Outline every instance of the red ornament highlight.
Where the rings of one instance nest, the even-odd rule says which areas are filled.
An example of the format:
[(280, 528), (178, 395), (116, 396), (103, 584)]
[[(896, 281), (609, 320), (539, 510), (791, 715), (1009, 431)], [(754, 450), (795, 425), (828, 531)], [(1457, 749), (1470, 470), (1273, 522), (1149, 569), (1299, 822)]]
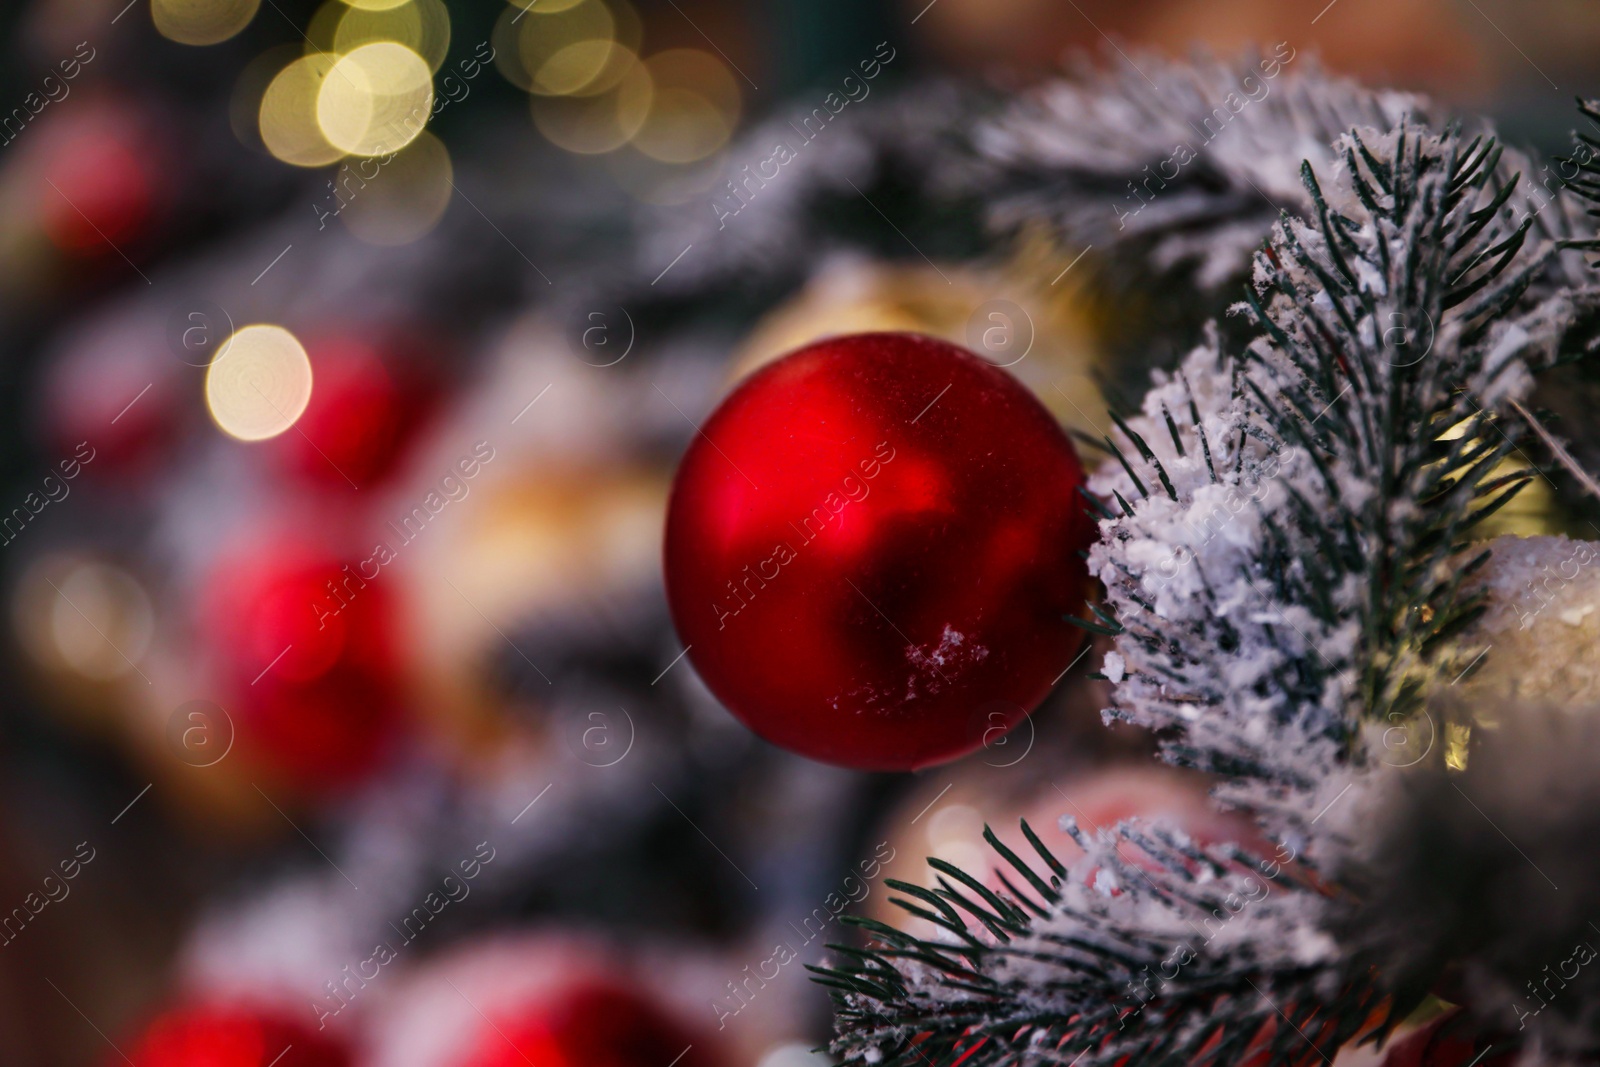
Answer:
[(369, 489), (388, 478), (401, 465), (423, 429), (443, 386), (422, 370), (398, 342), (372, 343), (353, 336), (333, 336), (317, 339), (308, 346), (315, 382), (308, 405), (296, 424), (299, 433), (283, 434), (272, 441), (273, 452), (283, 470), (303, 483), (340, 490)]
[(156, 213), (157, 187), (163, 176), (164, 155), (145, 114), (135, 109), (103, 101), (50, 134), (41, 145), (41, 172), (36, 191), (37, 216), (48, 240), (64, 253), (80, 258), (117, 258), (118, 247), (136, 241), (148, 231)]
[(1079, 494), (1083, 470), (1069, 440), (1046, 409), (1012, 376), (955, 345), (916, 335), (882, 333), (831, 339), (802, 348), (752, 375), (721, 404), (688, 449), (675, 480), (666, 526), (666, 584), (672, 615), (695, 667), (718, 698), (751, 729), (775, 744), (818, 760), (862, 769), (905, 770), (945, 762), (975, 749), (1037, 707), (1081, 646), (1083, 632), (1067, 621), (1084, 603), (1086, 569), (1081, 557), (1095, 533)]
[[(169, 1010), (153, 1020), (128, 1050), (128, 1061), (142, 1067), (350, 1067), (354, 1059), (344, 1044), (312, 1028), (285, 1017), (283, 1013), (231, 1005), (186, 1005)], [(113, 1053), (103, 1061), (106, 1066), (123, 1063), (122, 1057)]]
[(209, 585), (204, 619), (228, 696), (223, 703), (235, 719), (241, 752), (283, 783), (307, 794), (326, 794), (363, 780), (381, 764), (405, 730), (399, 644), (392, 591), (361, 573), (358, 564), (344, 564), (330, 556), (289, 546), (274, 546), (223, 560)]
[(722, 1060), (708, 1044), (709, 1036), (682, 1025), (651, 1001), (628, 988), (606, 984), (583, 984), (557, 995), (548, 1002), (534, 1005), (517, 1017), (503, 1018), (480, 1034), (475, 1047), (458, 1067), (524, 1067), (528, 1062), (543, 1067), (656, 1067), (677, 1062), (678, 1067), (720, 1067)]

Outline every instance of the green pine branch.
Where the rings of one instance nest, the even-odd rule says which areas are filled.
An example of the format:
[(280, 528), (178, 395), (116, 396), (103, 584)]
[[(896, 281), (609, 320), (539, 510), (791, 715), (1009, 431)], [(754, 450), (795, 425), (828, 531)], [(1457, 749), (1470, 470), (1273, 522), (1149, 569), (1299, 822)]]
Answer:
[[(1371, 725), (1404, 722), (1478, 650), (1459, 648), (1458, 636), (1485, 607), (1465, 581), (1487, 558), (1469, 547), (1474, 531), (1536, 474), (1518, 458), (1520, 424), (1501, 417), (1501, 406), (1531, 388), (1531, 370), (1557, 360), (1575, 303), (1559, 258), (1573, 244), (1511, 207), (1516, 183), (1495, 140), (1403, 123), (1385, 134), (1353, 132), (1338, 145), (1345, 166), (1335, 180), (1302, 168), (1312, 209), (1305, 218), (1284, 217), (1255, 259), (1252, 282), (1236, 311), (1257, 329), (1256, 341), (1229, 356), (1213, 338), (1152, 390), (1140, 415), (1118, 420), (1117, 467), (1095, 478), (1102, 537), (1090, 558), (1108, 593), (1091, 628), (1114, 636), (1123, 671), (1109, 714), (1156, 730), (1168, 759), (1222, 776), (1221, 794), (1252, 811), (1296, 857), (1291, 875), (1237, 849), (1201, 848), (1158, 825), (1126, 824), (1092, 839), (1063, 820), (1089, 857), (1069, 870), (1025, 827), (1036, 857), (1018, 858), (988, 834), (1003, 864), (992, 882), (935, 861), (937, 889), (896, 883), (898, 905), (940, 931), (925, 938), (866, 921), (867, 946), (846, 949), (816, 977), (836, 994), (839, 1055), (878, 1067), (1060, 1063), (1091, 1067), (1234, 1064), (1259, 1052), (1266, 1067), (1317, 1062), (1359, 1034), (1380, 1040), (1415, 1004), (1386, 998), (1381, 975), (1343, 953), (1331, 934), (1349, 904), (1321, 861), (1339, 856), (1338, 832), (1316, 818), (1374, 762)], [(1241, 525), (1200, 539), (1170, 577), (1151, 560), (1192, 533), (1187, 520), (1240, 491), (1249, 499), (1226, 520)], [(1236, 909), (1240, 893), (1266, 889), (1258, 904)], [(1221, 918), (1223, 937), (1197, 934)]]

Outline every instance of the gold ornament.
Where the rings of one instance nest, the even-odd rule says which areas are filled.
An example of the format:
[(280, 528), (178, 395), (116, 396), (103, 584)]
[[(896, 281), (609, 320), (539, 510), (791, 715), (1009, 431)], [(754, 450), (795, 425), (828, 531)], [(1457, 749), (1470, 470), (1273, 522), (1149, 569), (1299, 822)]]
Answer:
[[(1110, 422), (1093, 372), (1098, 349), (1093, 328), (1077, 288), (1064, 283), (1052, 287), (1049, 265), (1024, 256), (1002, 267), (989, 270), (942, 265), (897, 265), (844, 257), (825, 264), (805, 287), (758, 322), (734, 356), (730, 382), (799, 347), (829, 337), (870, 331), (906, 331), (924, 334), (964, 346), (1017, 376), (1067, 427), (1098, 438)], [(1083, 456), (1087, 462), (1098, 461), (1096, 453)]]
[(1461, 638), (1463, 649), (1485, 648), (1484, 663), (1459, 683), (1462, 698), (1475, 706), (1474, 723), (1485, 725), (1503, 709), (1532, 704), (1560, 707), (1592, 706), (1600, 701), (1600, 542), (1575, 540), (1563, 536), (1499, 537), (1488, 544), (1493, 556), (1475, 579), (1489, 594), (1488, 610)]

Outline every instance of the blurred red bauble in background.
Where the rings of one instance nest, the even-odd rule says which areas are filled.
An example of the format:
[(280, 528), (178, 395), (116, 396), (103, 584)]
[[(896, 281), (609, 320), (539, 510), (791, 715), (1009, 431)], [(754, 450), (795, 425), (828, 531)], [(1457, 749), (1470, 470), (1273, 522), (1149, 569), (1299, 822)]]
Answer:
[(1078, 555), (1091, 543), (1093, 525), (1077, 492), (1085, 479), (1073, 446), (1047, 410), (1010, 374), (953, 345), (909, 333), (842, 337), (810, 345), (756, 372), (723, 402), (688, 449), (676, 477), (666, 526), (666, 583), (674, 621), (696, 668), (719, 699), (759, 735), (814, 759), (865, 769), (909, 770), (961, 756), (1036, 708), (1079, 649), (1084, 634), (1065, 619), (1083, 605), (1087, 569)]
[(439, 389), (413, 361), (403, 359), (387, 365), (381, 354), (394, 347), (343, 335), (314, 341), (307, 346), (314, 373), (314, 386), (307, 407), (295, 425), (298, 432), (280, 435), (272, 443), (273, 453), (287, 473), (312, 484), (338, 488), (367, 488), (390, 474), (399, 464), (433, 408)]
[[(1048, 881), (1052, 873), (1036, 854), (1019, 826), (1023, 820), (1059, 861), (1071, 868), (1084, 855), (1082, 849), (1060, 825), (1062, 816), (1072, 817), (1080, 830), (1092, 839), (1125, 820), (1158, 820), (1186, 835), (1197, 848), (1229, 842), (1241, 846), (1256, 862), (1243, 868), (1250, 877), (1275, 879), (1294, 876), (1293, 851), (1273, 845), (1245, 812), (1223, 810), (1210, 798), (1206, 776), (1156, 763), (1099, 769), (1064, 781), (1064, 787), (1054, 778), (1015, 811), (992, 819), (995, 835)], [(1135, 843), (1124, 841), (1117, 846), (1118, 855), (1126, 862), (1155, 872), (1162, 864)], [(1013, 870), (1004, 860), (994, 863), (994, 869), (1009, 875)], [(1084, 876), (1093, 884), (1093, 873)]]
[(182, 431), (181, 381), (175, 380), (174, 362), (168, 354), (130, 343), (125, 336), (101, 333), (63, 354), (44, 369), (44, 431), (60, 472), (128, 489), (139, 479), (162, 469), (168, 448)]
[(105, 1067), (121, 1067), (126, 1061), (141, 1067), (349, 1067), (354, 1058), (344, 1044), (275, 1010), (265, 1010), (235, 1005), (197, 1005), (174, 1008), (155, 1018), (131, 1046), (126, 1046), (127, 1059), (114, 1053), (104, 1061)]
[(205, 636), (215, 650), (227, 697), (222, 702), (232, 717), (242, 755), (268, 769), (279, 780), (302, 792), (319, 793), (357, 781), (374, 769), (393, 746), (404, 725), (395, 601), (373, 559), (345, 562), (293, 547), (280, 546), (230, 559), (216, 569), (206, 591)]
[(529, 1062), (542, 1067), (679, 1067), (720, 1067), (705, 1035), (689, 1030), (651, 1001), (619, 985), (584, 984), (534, 1005), (518, 1017), (496, 1019), (491, 1027), (484, 1028), (471, 1052), (455, 1067), (525, 1067)]
[(37, 195), (40, 224), (51, 242), (63, 253), (80, 257), (118, 257), (120, 247), (139, 238), (152, 222), (161, 167), (153, 133), (140, 114), (120, 105), (96, 102), (54, 128), (42, 145)]

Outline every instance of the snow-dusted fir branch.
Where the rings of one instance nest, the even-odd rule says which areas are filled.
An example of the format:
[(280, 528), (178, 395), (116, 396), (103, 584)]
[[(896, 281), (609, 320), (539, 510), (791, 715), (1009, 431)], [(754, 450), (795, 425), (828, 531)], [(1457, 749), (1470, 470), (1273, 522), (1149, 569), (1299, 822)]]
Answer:
[[(1436, 681), (1460, 670), (1468, 654), (1453, 640), (1483, 609), (1467, 581), (1486, 555), (1461, 555), (1464, 538), (1533, 476), (1527, 469), (1504, 471), (1518, 428), (1497, 418), (1499, 406), (1531, 388), (1530, 367), (1553, 359), (1573, 311), (1552, 270), (1560, 247), (1508, 206), (1515, 189), (1494, 141), (1402, 122), (1385, 131), (1352, 132), (1333, 143), (1330, 166), (1304, 165), (1305, 218), (1284, 217), (1256, 258), (1243, 314), (1259, 334), (1241, 353), (1225, 355), (1215, 333), (1173, 373), (1159, 376), (1139, 415), (1117, 422), (1117, 463), (1091, 484), (1104, 521), (1089, 563), (1107, 590), (1092, 627), (1115, 637), (1105, 665), (1118, 716), (1155, 730), (1168, 759), (1218, 774), (1220, 796), (1250, 810), (1305, 870), (1337, 868), (1344, 842), (1317, 818), (1348, 789), (1365, 781), (1380, 752), (1372, 736), (1416, 713)], [(1351, 907), (1347, 895), (1296, 883), (1271, 905), (1240, 913), (1224, 940), (1206, 943), (1182, 966), (1181, 928), (1199, 915), (1223, 916), (1254, 858), (1197, 849), (1172, 832), (1125, 823), (1102, 841), (1081, 841), (1092, 860), (1070, 873), (1051, 861), (1048, 881), (1000, 849), (1026, 883), (1002, 882), (1002, 892), (945, 864), (941, 891), (898, 885), (913, 912), (943, 927), (947, 936), (923, 940), (871, 924), (879, 942), (820, 976), (840, 994), (839, 1052), (858, 1062), (996, 1063), (1181, 1064), (1233, 1063), (1261, 1048), (1267, 1065), (1299, 1064), (1409, 1010), (1397, 996), (1378, 1007), (1372, 963), (1335, 943)], [(1154, 962), (1164, 977), (1147, 1002), (1128, 1003), (1124, 986)], [(1118, 844), (1155, 862), (1120, 862)]]
[(901, 906), (946, 931), (945, 938), (922, 940), (871, 920), (854, 920), (877, 940), (869, 951), (833, 946), (842, 957), (835, 968), (816, 968), (818, 981), (835, 989), (841, 1033), (832, 1050), (848, 1060), (888, 1067), (959, 1063), (1105, 1066), (1125, 1062), (1192, 1067), (1240, 1063), (1258, 1053), (1274, 1064), (1311, 1064), (1368, 1028), (1375, 1034), (1386, 1030), (1385, 1006), (1369, 978), (1345, 979), (1329, 968), (1335, 945), (1318, 927), (1318, 891), (1288, 848), (1269, 858), (1247, 856), (1234, 847), (1201, 848), (1177, 832), (1131, 824), (1090, 836), (1065, 817), (1061, 825), (1086, 853), (1070, 871), (1022, 824), (1035, 855), (1019, 856), (986, 834), (1006, 865), (982, 881), (940, 861), (930, 861), (942, 874), (936, 890), (894, 881)]
[[(1557, 161), (1558, 173), (1574, 194), (1591, 203), (1600, 205), (1600, 139), (1588, 131), (1580, 129), (1573, 132), (1573, 145), (1571, 154)], [(1579, 100), (1580, 114), (1596, 131), (1600, 131), (1600, 100)], [(1600, 219), (1600, 208), (1592, 208), (1589, 214)]]
[[(1273, 829), (1290, 833), (1346, 765), (1363, 766), (1362, 722), (1400, 720), (1416, 711), (1432, 679), (1455, 663), (1449, 640), (1479, 609), (1461, 584), (1482, 558), (1462, 564), (1455, 553), (1472, 527), (1507, 501), (1532, 474), (1498, 470), (1514, 446), (1516, 429), (1494, 418), (1499, 404), (1530, 389), (1529, 364), (1550, 361), (1562, 316), (1529, 295), (1558, 251), (1551, 242), (1528, 243), (1532, 220), (1515, 221), (1505, 209), (1511, 186), (1496, 181), (1499, 152), (1491, 139), (1436, 134), (1409, 121), (1388, 133), (1349, 134), (1335, 145), (1343, 171), (1329, 184), (1304, 167), (1310, 219), (1285, 218), (1255, 262), (1251, 297), (1243, 308), (1261, 334), (1237, 361), (1203, 350), (1158, 384), (1124, 432), (1124, 464), (1099, 478), (1094, 489), (1117, 504), (1091, 557), (1121, 629), (1116, 652), (1128, 677), (1116, 690), (1115, 714), (1165, 732), (1169, 758), (1269, 787), (1230, 791), (1234, 800), (1284, 815)], [(1282, 790), (1302, 796), (1283, 806)]]
[(1390, 129), (1407, 114), (1421, 119), (1426, 103), (1410, 93), (1372, 91), (1322, 73), (1314, 61), (1286, 42), (1264, 50), (1260, 58), (1182, 63), (1147, 54), (1101, 67), (1085, 62), (1070, 75), (1018, 100), (977, 132), (975, 143), (988, 168), (983, 178), (991, 192), (991, 217), (1005, 227), (1044, 222), (1077, 247), (1093, 245), (1103, 257), (1131, 256), (1140, 272), (1194, 266), (1197, 287), (1208, 290), (1234, 283), (1281, 210), (1299, 213), (1310, 205), (1298, 172), (1304, 159), (1322, 171), (1334, 162), (1333, 139), (1356, 126)]
[[(1342, 159), (1334, 141), (1354, 128), (1391, 129), (1404, 119), (1429, 125), (1431, 105), (1417, 94), (1372, 89), (1324, 73), (1314, 60), (1282, 42), (1253, 58), (1185, 63), (1146, 54), (1096, 65), (1085, 62), (1071, 75), (1024, 96), (979, 127), (973, 138), (982, 162), (976, 174), (987, 196), (989, 217), (1004, 230), (1045, 223), (1058, 238), (1075, 248), (1092, 245), (1112, 269), (1136, 278), (1189, 267), (1197, 290), (1212, 291), (1235, 284), (1281, 211), (1305, 217), (1315, 207), (1299, 175), (1303, 161), (1328, 174)], [(1492, 165), (1497, 185), (1507, 186), (1520, 176), (1507, 202), (1508, 212), (1519, 221), (1533, 219), (1533, 236), (1559, 240), (1585, 237), (1583, 224), (1563, 188), (1577, 188), (1569, 161), (1538, 164), (1514, 149), (1501, 148)], [(1573, 158), (1587, 163), (1591, 188), (1600, 196), (1599, 141), (1578, 139)], [(1563, 260), (1564, 281), (1580, 284), (1577, 259)]]

